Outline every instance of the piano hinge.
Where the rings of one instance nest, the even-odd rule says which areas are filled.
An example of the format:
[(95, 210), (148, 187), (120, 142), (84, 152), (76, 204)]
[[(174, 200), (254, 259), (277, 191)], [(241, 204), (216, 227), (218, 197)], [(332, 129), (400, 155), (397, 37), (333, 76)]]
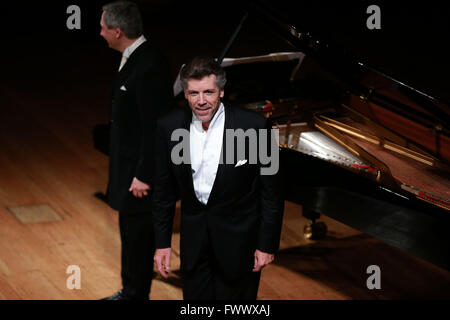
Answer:
[(291, 34), (292, 35), (297, 38), (301, 40), (303, 38), (303, 34), (297, 31), (297, 29), (296, 31), (294, 27), (290, 26), (289, 25), (289, 30)]
[(361, 100), (366, 102), (367, 101), (368, 101), (370, 96), (372, 96), (374, 89), (375, 88), (369, 88), (368, 93), (366, 94), (361, 94), (359, 97)]

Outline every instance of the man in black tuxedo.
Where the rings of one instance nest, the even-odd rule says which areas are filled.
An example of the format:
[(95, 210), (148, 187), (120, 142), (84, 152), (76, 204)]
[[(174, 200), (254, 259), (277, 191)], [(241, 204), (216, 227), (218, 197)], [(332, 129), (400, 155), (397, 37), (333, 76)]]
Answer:
[(172, 91), (169, 67), (163, 55), (147, 41), (143, 35), (142, 19), (138, 7), (134, 3), (126, 1), (117, 1), (104, 6), (101, 18), (101, 35), (107, 42), (109, 47), (122, 53), (122, 58), (113, 91), (109, 156), (110, 160), (107, 194), (108, 203), (114, 209), (119, 211), (119, 224), (121, 240), (121, 272), (123, 289), (107, 299), (113, 300), (148, 299), (152, 280), (153, 270), (154, 237), (151, 211), (154, 156), (153, 144), (157, 117), (169, 110), (172, 100)]
[[(262, 169), (268, 169), (259, 159), (252, 161), (264, 144), (272, 146), (271, 156), (278, 155), (278, 148), (270, 138), (270, 133), (264, 137), (261, 132), (270, 129), (267, 119), (252, 111), (222, 103), (226, 78), (225, 72), (214, 59), (206, 57), (196, 57), (183, 68), (180, 75), (181, 84), (190, 107), (174, 111), (158, 120), (156, 149), (158, 154), (154, 179), (153, 210), (156, 243), (155, 262), (159, 273), (167, 279), (170, 263), (172, 226), (176, 199), (181, 198), (181, 236), (180, 240), (181, 268), (183, 280), (183, 294), (185, 299), (256, 299), (261, 269), (274, 260), (274, 254), (279, 246), (282, 216), (284, 207), (276, 171), (264, 174)], [(236, 143), (236, 136), (230, 135), (239, 132), (232, 129), (242, 129), (241, 132), (254, 133), (253, 140), (249, 138), (242, 144)]]

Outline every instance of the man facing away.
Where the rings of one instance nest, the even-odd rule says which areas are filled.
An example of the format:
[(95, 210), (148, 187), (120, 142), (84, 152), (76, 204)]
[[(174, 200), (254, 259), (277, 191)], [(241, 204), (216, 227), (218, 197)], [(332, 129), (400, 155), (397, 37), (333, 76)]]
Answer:
[(153, 270), (154, 237), (151, 211), (154, 156), (154, 135), (157, 117), (168, 111), (172, 102), (172, 90), (169, 67), (163, 55), (147, 41), (143, 34), (143, 25), (140, 12), (136, 4), (128, 1), (118, 1), (104, 5), (100, 22), (101, 28), (100, 34), (107, 42), (109, 47), (122, 53), (122, 57), (113, 89), (109, 156), (110, 160), (107, 193), (108, 204), (119, 213), (119, 225), (121, 241), (121, 265), (122, 289), (106, 300), (139, 300), (148, 299), (152, 280)]
[[(185, 96), (191, 108), (176, 110), (158, 120), (156, 148), (158, 155), (154, 180), (153, 211), (156, 243), (155, 262), (159, 273), (167, 279), (170, 266), (171, 240), (175, 201), (181, 197), (181, 217), (180, 254), (184, 299), (256, 299), (261, 269), (274, 260), (274, 254), (279, 246), (282, 216), (284, 205), (277, 180), (279, 174), (261, 174), (263, 166), (260, 161), (249, 161), (261, 144), (270, 144), (270, 132), (265, 139), (260, 133), (271, 131), (267, 119), (252, 111), (222, 103), (226, 78), (225, 72), (214, 59), (206, 57), (196, 57), (182, 68), (180, 77)], [(240, 149), (246, 155), (241, 160), (238, 149), (224, 132), (239, 129), (248, 132), (258, 133), (257, 140), (248, 139)], [(180, 152), (180, 143), (188, 141)], [(184, 135), (183, 142), (176, 138)], [(188, 162), (180, 161), (179, 157), (185, 158)]]

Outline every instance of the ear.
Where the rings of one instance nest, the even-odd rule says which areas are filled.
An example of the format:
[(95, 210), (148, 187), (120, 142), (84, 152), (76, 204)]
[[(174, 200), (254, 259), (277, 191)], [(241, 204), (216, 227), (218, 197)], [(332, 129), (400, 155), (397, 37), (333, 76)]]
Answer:
[(115, 29), (114, 27), (115, 37), (116, 39), (120, 38), (123, 34), (123, 32), (120, 28), (116, 27)]
[(185, 99), (189, 100), (188, 99), (188, 96), (187, 91), (184, 91), (184, 95)]
[(220, 92), (220, 98), (223, 98), (224, 96), (224, 89), (221, 89)]

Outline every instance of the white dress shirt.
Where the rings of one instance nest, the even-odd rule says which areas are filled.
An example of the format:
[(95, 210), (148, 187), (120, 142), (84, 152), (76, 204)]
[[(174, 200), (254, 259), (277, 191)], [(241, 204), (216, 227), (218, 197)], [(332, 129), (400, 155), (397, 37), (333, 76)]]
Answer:
[(199, 201), (206, 205), (208, 201), (216, 176), (221, 154), (223, 139), (225, 116), (225, 112), (223, 104), (221, 103), (218, 110), (211, 121), (207, 132), (203, 129), (201, 121), (193, 114), (192, 121), (190, 125), (190, 153), (193, 181), (195, 193)]
[(119, 67), (119, 71), (120, 71), (130, 56), (140, 45), (146, 41), (146, 38), (142, 34), (139, 38), (128, 47), (126, 48), (122, 54), (122, 57), (121, 62)]

